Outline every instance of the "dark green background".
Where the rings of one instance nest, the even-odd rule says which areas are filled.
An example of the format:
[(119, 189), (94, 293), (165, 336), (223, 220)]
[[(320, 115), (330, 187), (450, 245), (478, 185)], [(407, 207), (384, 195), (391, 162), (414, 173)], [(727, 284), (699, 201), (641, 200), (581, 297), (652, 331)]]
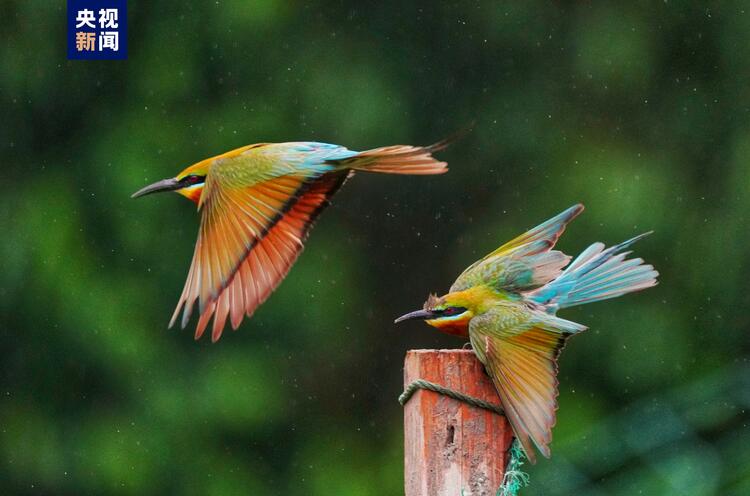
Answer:
[[(570, 343), (561, 359), (559, 411), (551, 458), (528, 468), (532, 484), (522, 495), (750, 494), (750, 389), (748, 216), (750, 179), (750, 13), (746, 2), (547, 3), (543, 2), (375, 2), (365, 4), (224, 0), (213, 2), (129, 1), (129, 60), (85, 62), (66, 60), (64, 2), (0, 0), (0, 131), (2, 266), (0, 273), (0, 486), (4, 494), (170, 494), (396, 495), (402, 491), (402, 409), (395, 401), (402, 388), (402, 359), (407, 348), (460, 347), (463, 343), (419, 324), (392, 325), (393, 317), (419, 307), (429, 291), (444, 292), (463, 268), (504, 241), (578, 201), (588, 208), (561, 239), (560, 248), (575, 254), (597, 239), (612, 244), (646, 230), (656, 231), (634, 249), (661, 272), (660, 285), (646, 292), (563, 312), (592, 329)], [(166, 327), (186, 275), (199, 222), (193, 205), (175, 194), (131, 200), (128, 195), (148, 182), (172, 176), (195, 161), (256, 141), (321, 140), (361, 149), (397, 143), (428, 144), (476, 120), (475, 131), (439, 156), (451, 163), (449, 175), (425, 178), (359, 175), (345, 187), (313, 231), (305, 252), (285, 282), (252, 319), (214, 345)]]

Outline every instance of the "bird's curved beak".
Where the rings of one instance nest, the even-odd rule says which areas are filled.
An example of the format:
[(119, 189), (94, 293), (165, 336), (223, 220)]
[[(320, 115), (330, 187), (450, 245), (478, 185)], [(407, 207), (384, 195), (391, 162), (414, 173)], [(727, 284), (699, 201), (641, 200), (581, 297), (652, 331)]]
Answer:
[(183, 188), (183, 186), (180, 182), (173, 178), (169, 178), (157, 182), (147, 186), (139, 190), (130, 196), (131, 198), (135, 198), (143, 196), (154, 193), (168, 191), (172, 191)]
[(433, 312), (425, 310), (417, 310), (403, 315), (395, 320), (394, 323), (398, 323), (403, 321), (417, 319), (421, 319), (423, 320), (432, 318), (434, 316)]

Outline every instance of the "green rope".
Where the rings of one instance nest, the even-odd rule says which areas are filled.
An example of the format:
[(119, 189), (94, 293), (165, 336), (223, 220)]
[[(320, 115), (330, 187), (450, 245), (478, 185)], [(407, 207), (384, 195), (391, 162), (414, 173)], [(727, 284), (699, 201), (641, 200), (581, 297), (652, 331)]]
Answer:
[[(418, 379), (408, 384), (398, 400), (403, 407), (418, 389), (424, 389), (438, 393), (479, 408), (491, 411), (500, 415), (504, 413), (501, 406), (462, 393), (423, 379)], [(495, 496), (516, 496), (521, 487), (528, 485), (529, 481), (528, 475), (520, 470), (525, 456), (522, 448), (518, 440), (514, 438), (509, 451), (510, 456), (505, 469), (502, 485), (498, 490)]]
[(415, 392), (419, 389), (426, 389), (452, 398), (479, 408), (485, 409), (501, 415), (504, 413), (502, 407), (474, 397), (470, 396), (464, 394), (434, 383), (421, 379), (417, 379), (408, 385), (398, 399), (399, 403), (404, 406)]
[(521, 488), (529, 484), (529, 476), (519, 468), (523, 465), (524, 452), (518, 439), (514, 438), (509, 452), (510, 457), (505, 469), (502, 485), (497, 491), (496, 496), (516, 496)]

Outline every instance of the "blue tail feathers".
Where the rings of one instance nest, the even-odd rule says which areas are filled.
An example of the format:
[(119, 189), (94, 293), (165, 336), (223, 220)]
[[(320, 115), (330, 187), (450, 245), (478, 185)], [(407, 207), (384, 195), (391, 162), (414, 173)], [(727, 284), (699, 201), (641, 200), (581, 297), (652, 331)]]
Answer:
[(658, 273), (651, 265), (647, 264), (640, 258), (625, 259), (630, 252), (625, 250), (637, 241), (652, 233), (647, 232), (607, 249), (601, 242), (594, 243), (585, 250), (553, 281), (527, 295), (530, 300), (546, 307), (548, 312), (554, 313), (559, 309), (616, 297), (656, 285)]

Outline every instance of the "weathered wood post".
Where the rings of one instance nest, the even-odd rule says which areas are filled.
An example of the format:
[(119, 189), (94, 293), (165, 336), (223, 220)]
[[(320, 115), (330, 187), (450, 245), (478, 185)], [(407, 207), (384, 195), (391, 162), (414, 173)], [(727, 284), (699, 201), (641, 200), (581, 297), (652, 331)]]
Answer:
[[(504, 417), (487, 410), (481, 409), (431, 391), (420, 390), (405, 404), (404, 417), (405, 439), (405, 496), (494, 496), (502, 482), (513, 433)], [(412, 350), (407, 352), (404, 371), (404, 387), (418, 379), (423, 379), (495, 404), (499, 402), (498, 396), (482, 365), (471, 350)]]

